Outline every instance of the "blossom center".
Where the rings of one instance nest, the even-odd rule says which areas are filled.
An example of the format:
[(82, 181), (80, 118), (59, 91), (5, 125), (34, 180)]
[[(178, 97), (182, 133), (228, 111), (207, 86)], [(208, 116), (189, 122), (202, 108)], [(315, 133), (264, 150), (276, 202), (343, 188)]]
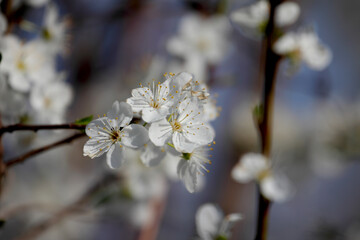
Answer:
[(52, 102), (50, 98), (49, 97), (45, 97), (44, 100), (44, 104), (45, 108), (50, 108)]
[(182, 131), (182, 127), (180, 123), (181, 122), (179, 122), (176, 120), (175, 120), (171, 122), (171, 125), (174, 132), (178, 131), (176, 132), (180, 132)]
[(45, 28), (44, 28), (41, 33), (42, 33), (42, 37), (46, 40), (48, 41), (52, 39), (52, 36), (49, 30)]
[(112, 131), (110, 135), (110, 137), (113, 142), (120, 141), (121, 141), (120, 132), (118, 131)]
[(155, 100), (152, 100), (150, 104), (150, 106), (156, 109), (159, 109), (160, 108), (160, 104)]
[(21, 71), (25, 71), (26, 70), (26, 66), (23, 60), (21, 59), (19, 59), (16, 64), (16, 67)]

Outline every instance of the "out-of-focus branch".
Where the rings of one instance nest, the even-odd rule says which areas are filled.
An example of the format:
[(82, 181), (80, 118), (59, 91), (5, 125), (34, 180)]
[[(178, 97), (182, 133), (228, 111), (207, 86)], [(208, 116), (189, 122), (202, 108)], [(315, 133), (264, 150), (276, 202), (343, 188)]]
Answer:
[(166, 204), (166, 194), (163, 194), (165, 195), (161, 198), (154, 199), (154, 200), (150, 202), (151, 206), (153, 209), (154, 215), (152, 221), (151, 221), (142, 228), (139, 234), (138, 240), (153, 240), (157, 239), (157, 237), (158, 231), (160, 227), (163, 214)]
[(119, 180), (119, 177), (113, 174), (106, 174), (94, 184), (74, 202), (66, 207), (60, 210), (52, 217), (38, 224), (31, 228), (26, 232), (15, 240), (27, 240), (36, 239), (42, 234), (49, 229), (62, 221), (67, 217), (78, 213), (83, 211), (80, 211), (92, 198), (94, 194), (95, 194), (104, 187), (105, 187)]
[(5, 133), (7, 132), (10, 133), (16, 131), (26, 131), (24, 130), (32, 131), (47, 130), (66, 129), (71, 129), (84, 130), (86, 126), (87, 125), (82, 125), (70, 123), (66, 124), (62, 124), (44, 125), (30, 125), (18, 124), (10, 125), (5, 127), (1, 127), (0, 130), (0, 136)]
[[(264, 69), (259, 70), (264, 73), (264, 77), (263, 96), (262, 103), (263, 111), (259, 126), (261, 141), (261, 150), (263, 155), (270, 158), (272, 135), (272, 126), (274, 103), (276, 80), (276, 74), (281, 57), (272, 51), (272, 46), (274, 39), (274, 32), (275, 28), (274, 21), (275, 8), (281, 3), (281, 0), (270, 0), (270, 16), (263, 41), (264, 53), (265, 54), (262, 59), (263, 63), (261, 65)], [(258, 191), (258, 214), (256, 235), (255, 240), (265, 240), (267, 236), (267, 231), (269, 210), (271, 202), (262, 195), (260, 191)]]
[(58, 146), (65, 144), (70, 143), (74, 140), (82, 137), (86, 135), (83, 133), (78, 133), (76, 134), (71, 136), (64, 139), (48, 145), (41, 147), (37, 149), (32, 150), (14, 159), (10, 160), (5, 163), (6, 168), (12, 167), (12, 166), (17, 164), (22, 163), (28, 158), (43, 152), (51, 149)]

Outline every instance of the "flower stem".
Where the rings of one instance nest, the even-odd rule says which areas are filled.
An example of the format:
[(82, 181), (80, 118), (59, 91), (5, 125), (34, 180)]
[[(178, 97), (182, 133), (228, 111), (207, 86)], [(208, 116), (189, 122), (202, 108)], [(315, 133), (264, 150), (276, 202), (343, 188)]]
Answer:
[[(273, 52), (272, 47), (274, 39), (275, 26), (274, 25), (274, 17), (275, 9), (281, 2), (281, 0), (270, 0), (270, 17), (265, 32), (265, 36), (263, 40), (264, 54), (262, 57), (262, 62), (260, 71), (264, 73), (263, 97), (262, 101), (263, 111), (263, 115), (259, 124), (259, 128), (261, 140), (261, 150), (263, 155), (269, 158), (271, 151), (272, 129), (272, 124), (275, 92), (277, 68), (281, 58), (280, 56)], [(258, 189), (258, 214), (256, 235), (255, 240), (266, 240), (267, 234), (268, 219), (271, 202), (263, 196)]]

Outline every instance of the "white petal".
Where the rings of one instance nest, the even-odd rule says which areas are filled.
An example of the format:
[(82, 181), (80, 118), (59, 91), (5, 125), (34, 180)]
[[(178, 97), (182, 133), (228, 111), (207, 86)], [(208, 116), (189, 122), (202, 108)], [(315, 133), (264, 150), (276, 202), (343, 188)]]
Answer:
[(233, 12), (230, 16), (231, 20), (236, 23), (243, 27), (250, 28), (258, 28), (260, 24), (264, 23), (264, 22), (268, 21), (269, 13), (269, 3), (266, 1), (261, 0), (254, 4), (243, 8), (241, 8)]
[(148, 142), (143, 151), (140, 157), (142, 161), (146, 166), (151, 167), (156, 166), (165, 158), (166, 154), (166, 152), (164, 148), (155, 146), (152, 142)]
[(9, 79), (9, 83), (12, 88), (20, 92), (27, 92), (30, 90), (31, 84), (28, 78), (23, 74), (18, 73), (16, 72), (12, 72), (10, 75)]
[(176, 85), (174, 86), (179, 86), (179, 87), (181, 90), (184, 86), (186, 84), (192, 80), (193, 80), (194, 77), (193, 74), (186, 72), (180, 72), (172, 78), (170, 85), (171, 86)]
[(275, 22), (277, 26), (281, 27), (288, 26), (296, 22), (300, 14), (300, 8), (298, 4), (294, 2), (285, 2), (281, 4), (276, 8), (275, 17)]
[(206, 204), (201, 206), (198, 210), (196, 214), (196, 224), (197, 232), (200, 237), (205, 240), (212, 240), (216, 236), (222, 220), (223, 218), (223, 213), (216, 207), (212, 204)]
[(289, 199), (294, 193), (294, 191), (288, 180), (288, 179), (283, 176), (277, 175), (270, 175), (261, 180), (260, 184), (260, 188), (263, 195), (267, 198), (272, 201), (279, 202), (283, 202)]
[(103, 138), (107, 137), (108, 139), (109, 135), (108, 131), (109, 125), (106, 123), (108, 122), (108, 118), (107, 117), (103, 117), (92, 121), (87, 125), (85, 131), (88, 136), (92, 138), (94, 138), (101, 137), (99, 138), (105, 137)]
[(186, 188), (190, 193), (194, 193), (197, 189), (197, 174), (198, 174), (197, 170), (197, 166), (190, 161), (182, 159), (178, 162), (177, 171), (179, 177), (182, 181), (184, 184)]
[(155, 122), (150, 125), (149, 132), (149, 137), (152, 142), (157, 146), (162, 146), (169, 140), (172, 135), (172, 128), (170, 124), (166, 119), (162, 119), (162, 120)]
[(8, 24), (7, 25), (7, 21), (6, 19), (2, 13), (0, 13), (0, 34), (3, 34), (7, 28)]
[(111, 142), (98, 141), (97, 139), (91, 138), (93, 139), (89, 139), (85, 144), (83, 148), (83, 154), (84, 156), (88, 156), (91, 158), (98, 157), (100, 156), (107, 151), (108, 151), (110, 146), (111, 146)]
[(132, 148), (136, 148), (141, 147), (149, 141), (149, 137), (148, 132), (146, 128), (138, 124), (132, 124), (122, 129), (121, 134), (121, 144), (128, 147)]
[(127, 103), (123, 102), (115, 101), (112, 106), (112, 109), (107, 113), (107, 117), (111, 119), (112, 119), (113, 124), (112, 125), (117, 128), (119, 127), (123, 127), (130, 123), (133, 117), (133, 114), (131, 106)]
[(230, 238), (231, 234), (231, 231), (235, 223), (243, 218), (242, 214), (236, 213), (232, 213), (234, 214), (230, 214), (225, 217), (222, 222), (221, 225), (219, 232), (219, 235), (224, 236), (225, 236), (228, 238)]
[(118, 144), (113, 144), (107, 153), (106, 158), (107, 163), (110, 168), (115, 169), (119, 168), (122, 164), (124, 160), (123, 151), (123, 147), (118, 146)]
[(145, 122), (150, 123), (161, 120), (163, 118), (167, 116), (169, 112), (169, 109), (167, 108), (161, 107), (163, 108), (157, 109), (151, 108), (147, 108), (143, 109), (142, 114), (142, 118)]
[(195, 124), (191, 124), (187, 125), (184, 131), (184, 135), (188, 141), (194, 143), (198, 145), (205, 145), (213, 141), (213, 140), (215, 136), (215, 132), (213, 128), (209, 125), (207, 124), (197, 123), (193, 123)]
[(183, 133), (178, 132), (174, 132), (172, 139), (174, 146), (177, 151), (182, 152), (191, 153), (194, 149), (198, 147), (199, 145), (195, 143), (188, 140)]
[(317, 36), (308, 34), (302, 34), (301, 40), (300, 41), (303, 60), (309, 67), (315, 70), (322, 70), (327, 67), (330, 63), (332, 59), (332, 54), (329, 48), (321, 43)]
[(294, 51), (298, 49), (299, 46), (298, 41), (298, 37), (296, 33), (290, 32), (286, 34), (278, 39), (275, 43), (273, 47), (273, 49), (277, 54), (284, 55)]
[(268, 168), (267, 159), (261, 154), (249, 153), (242, 156), (238, 163), (234, 168), (232, 171), (232, 178), (236, 181), (240, 183), (246, 183), (250, 181), (254, 180), (258, 178), (259, 174), (267, 170)]

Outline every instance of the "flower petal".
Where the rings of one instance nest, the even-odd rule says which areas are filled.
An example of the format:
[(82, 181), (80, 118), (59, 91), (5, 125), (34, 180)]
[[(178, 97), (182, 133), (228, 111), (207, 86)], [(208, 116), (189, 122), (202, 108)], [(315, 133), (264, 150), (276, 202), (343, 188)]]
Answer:
[(220, 226), (221, 222), (223, 218), (223, 213), (216, 207), (212, 204), (205, 204), (200, 207), (197, 211), (196, 216), (196, 226), (198, 235), (203, 239), (214, 239), (214, 236), (218, 235), (218, 230)]
[(180, 152), (184, 152), (189, 153), (193, 152), (193, 150), (199, 146), (195, 143), (188, 140), (183, 133), (178, 132), (174, 132), (172, 139), (175, 149)]
[(121, 134), (121, 144), (128, 147), (132, 148), (136, 148), (141, 147), (149, 141), (149, 137), (148, 132), (146, 128), (140, 125), (136, 124), (132, 124), (122, 129)]
[(133, 117), (133, 114), (131, 106), (127, 103), (123, 102), (115, 101), (112, 106), (112, 109), (107, 113), (107, 117), (111, 119), (112, 119), (112, 126), (117, 129), (120, 127), (123, 127), (130, 123)]
[(272, 201), (279, 202), (283, 202), (289, 199), (294, 193), (294, 191), (291, 185), (286, 177), (279, 175), (270, 175), (261, 180), (260, 184), (260, 188), (263, 195), (267, 198)]
[(149, 132), (149, 137), (152, 142), (157, 146), (163, 146), (170, 138), (172, 134), (172, 128), (170, 124), (166, 119), (162, 119), (162, 120), (155, 122), (150, 125)]
[(111, 146), (111, 142), (107, 142), (101, 141), (98, 140), (93, 138), (94, 139), (89, 139), (85, 144), (83, 148), (83, 154), (84, 156), (88, 156), (91, 158), (97, 157), (101, 156), (104, 152), (108, 151), (109, 147)]
[(177, 168), (177, 172), (179, 177), (182, 181), (184, 184), (186, 188), (190, 193), (194, 193), (197, 189), (197, 177), (198, 171), (197, 173), (197, 168), (196, 164), (192, 163), (191, 162), (187, 160), (181, 159), (178, 164)]
[(290, 2), (285, 2), (280, 4), (276, 9), (275, 16), (275, 22), (277, 26), (282, 27), (288, 26), (296, 22), (299, 17), (300, 13), (300, 8), (298, 4), (294, 2), (292, 2), (288, 1)]
[(106, 158), (107, 163), (110, 168), (115, 169), (119, 168), (122, 164), (124, 160), (123, 151), (123, 147), (121, 147), (117, 144), (113, 144), (107, 153)]
[(165, 158), (166, 154), (166, 152), (163, 148), (155, 146), (152, 142), (148, 142), (148, 143), (145, 147), (140, 157), (143, 163), (148, 167), (156, 166)]
[(260, 174), (268, 169), (267, 159), (261, 154), (251, 153), (246, 153), (248, 154), (243, 155), (236, 166), (234, 168), (231, 173), (234, 180), (241, 183), (246, 183), (252, 180), (254, 180), (258, 178)]

